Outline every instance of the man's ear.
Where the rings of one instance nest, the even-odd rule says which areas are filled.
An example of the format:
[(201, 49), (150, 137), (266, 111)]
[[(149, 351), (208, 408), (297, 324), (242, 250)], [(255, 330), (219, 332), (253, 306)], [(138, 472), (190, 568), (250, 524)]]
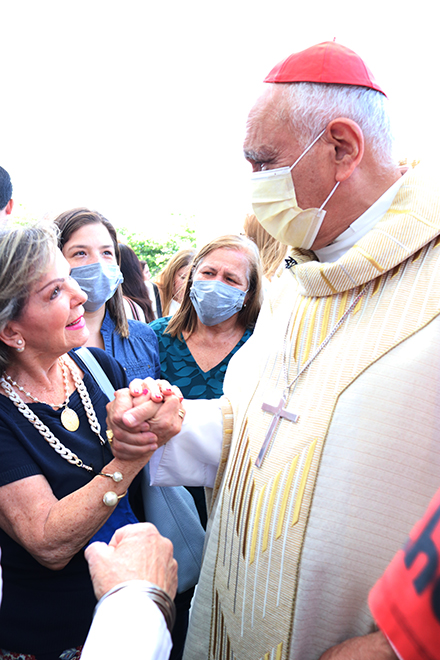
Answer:
[(331, 121), (327, 126), (325, 137), (329, 143), (333, 146), (334, 152), (334, 164), (336, 168), (336, 181), (342, 182), (349, 178), (359, 165), (364, 155), (364, 138), (362, 130), (357, 123), (347, 118), (338, 118)]
[(8, 215), (12, 213), (13, 205), (14, 207), (14, 202), (12, 198), (11, 198), (6, 206), (5, 211), (6, 215)]

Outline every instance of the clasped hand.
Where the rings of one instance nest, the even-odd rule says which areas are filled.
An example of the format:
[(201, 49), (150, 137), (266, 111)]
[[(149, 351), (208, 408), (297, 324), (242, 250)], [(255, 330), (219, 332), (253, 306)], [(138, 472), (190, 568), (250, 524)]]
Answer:
[(115, 399), (107, 405), (107, 427), (113, 431), (112, 450), (115, 457), (126, 460), (131, 460), (141, 457), (147, 451), (152, 453), (180, 431), (184, 414), (181, 402), (183, 398), (179, 389), (165, 381), (156, 381), (150, 378), (143, 379), (136, 379), (131, 382), (129, 387), (115, 392)]

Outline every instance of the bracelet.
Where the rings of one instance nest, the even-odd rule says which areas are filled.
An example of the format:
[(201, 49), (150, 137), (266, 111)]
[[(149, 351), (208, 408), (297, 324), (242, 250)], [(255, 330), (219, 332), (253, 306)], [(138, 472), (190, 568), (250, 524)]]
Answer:
[(123, 480), (123, 476), (121, 472), (117, 471), (113, 472), (115, 473), (105, 473), (101, 472), (97, 473), (97, 476), (104, 476), (110, 478), (115, 482), (118, 483), (122, 481)]
[(126, 496), (126, 495), (128, 491), (126, 490), (123, 494), (118, 496), (114, 491), (107, 491), (104, 495), (102, 500), (105, 505), (109, 507), (113, 507), (117, 505), (119, 500)]
[(171, 634), (174, 625), (176, 616), (176, 610), (174, 602), (166, 592), (158, 586), (145, 580), (131, 580), (119, 584), (115, 586), (102, 596), (95, 608), (95, 615), (98, 608), (106, 598), (123, 589), (131, 586), (135, 586), (141, 591), (147, 594), (147, 595), (157, 606), (164, 617), (168, 629)]

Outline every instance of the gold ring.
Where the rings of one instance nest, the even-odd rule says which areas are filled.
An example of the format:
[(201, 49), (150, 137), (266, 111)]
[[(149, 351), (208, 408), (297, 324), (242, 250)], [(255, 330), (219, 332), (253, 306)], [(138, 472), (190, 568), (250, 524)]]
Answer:
[(112, 443), (114, 435), (112, 430), (111, 429), (107, 429), (106, 432), (106, 436), (109, 443), (110, 444)]
[(182, 420), (184, 419), (185, 415), (185, 411), (184, 409), (180, 409), (178, 412), (178, 414)]

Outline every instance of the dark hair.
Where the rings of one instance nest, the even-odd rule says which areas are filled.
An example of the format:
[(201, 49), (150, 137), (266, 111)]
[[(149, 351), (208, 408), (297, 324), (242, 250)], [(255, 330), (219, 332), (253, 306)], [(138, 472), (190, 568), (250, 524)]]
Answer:
[[(58, 246), (62, 251), (66, 243), (77, 230), (84, 226), (89, 224), (100, 223), (105, 226), (111, 236), (115, 251), (115, 255), (118, 265), (120, 265), (120, 254), (118, 241), (116, 231), (112, 224), (103, 216), (97, 212), (84, 207), (79, 207), (65, 212), (59, 215), (54, 221), (60, 232)], [(119, 285), (114, 295), (106, 302), (106, 307), (111, 317), (115, 323), (116, 331), (124, 338), (129, 336), (129, 331), (128, 324), (123, 305), (123, 294), (121, 285)]]
[(123, 244), (119, 244), (120, 256), (120, 266), (124, 279), (122, 286), (123, 294), (139, 305), (142, 309), (145, 315), (146, 322), (149, 323), (155, 319), (150, 298), (143, 278), (141, 264), (135, 252), (128, 246)]
[(238, 312), (237, 323), (245, 329), (255, 325), (262, 302), (262, 273), (261, 262), (258, 249), (255, 243), (246, 237), (235, 235), (225, 235), (213, 240), (199, 250), (194, 258), (191, 269), (187, 277), (183, 299), (180, 307), (171, 318), (166, 329), (167, 333), (174, 337), (181, 337), (184, 331), (190, 336), (195, 330), (197, 326), (197, 315), (189, 295), (193, 282), (193, 278), (205, 258), (213, 251), (218, 249), (233, 250), (243, 252), (246, 256), (248, 264), (248, 285), (247, 304)]
[(12, 184), (10, 176), (6, 170), (0, 166), (0, 210), (3, 210), (5, 208), (12, 197)]

